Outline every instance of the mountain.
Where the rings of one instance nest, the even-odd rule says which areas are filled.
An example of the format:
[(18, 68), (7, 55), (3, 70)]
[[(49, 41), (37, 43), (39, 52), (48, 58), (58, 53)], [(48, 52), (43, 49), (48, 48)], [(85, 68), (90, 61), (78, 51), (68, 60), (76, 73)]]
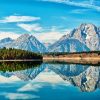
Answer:
[(14, 42), (14, 40), (8, 37), (8, 38), (1, 39), (0, 42), (0, 48), (6, 47), (4, 46), (12, 42), (13, 40)]
[(89, 48), (84, 44), (79, 41), (80, 40), (74, 39), (69, 39), (65, 37), (63, 38), (62, 38), (52, 45), (50, 46), (48, 51), (51, 52), (78, 52), (85, 51), (89, 51)]
[(30, 69), (28, 69), (20, 71), (13, 72), (13, 76), (14, 75), (21, 79), (22, 80), (27, 81), (35, 79), (35, 77), (39, 75), (39, 73), (43, 71), (44, 70), (46, 66), (42, 64), (41, 66), (32, 68)]
[(50, 69), (56, 73), (64, 78), (64, 76), (67, 77), (73, 77), (74, 75), (74, 77), (79, 75), (89, 68), (89, 65), (84, 65), (70, 64), (51, 64), (53, 65), (49, 64), (48, 65), (49, 70)]
[(0, 75), (5, 77), (9, 77), (8, 78), (14, 75), (15, 76), (16, 76), (20, 79), (24, 81), (27, 81), (35, 79), (35, 77), (39, 75), (39, 73), (43, 71), (46, 67), (46, 65), (42, 64), (41, 66), (37, 67), (29, 68), (24, 70), (14, 71), (11, 72), (7, 71), (4, 72), (0, 71)]
[(56, 42), (49, 47), (49, 51), (52, 52), (78, 52), (85, 51), (89, 51), (89, 49), (93, 51), (94, 50), (100, 50), (100, 27), (96, 27), (95, 25), (91, 24), (84, 24), (86, 23), (82, 24), (81, 23), (80, 27), (77, 28), (72, 30), (69, 34), (63, 36)]
[(66, 77), (66, 79), (70, 81), (72, 85), (73, 84), (75, 86), (79, 87), (81, 91), (86, 92), (90, 92), (94, 91), (98, 88), (100, 88), (100, 67), (98, 66), (99, 67), (90, 66), (87, 70), (80, 74), (80, 75), (72, 77)]
[(73, 85), (79, 87), (81, 91), (85, 92), (89, 92), (94, 91), (98, 88), (100, 88), (100, 66), (96, 67), (87, 65), (73, 65), (75, 64), (66, 65), (62, 64), (60, 65), (56, 64), (58, 65), (54, 64), (55, 65), (51, 64), (53, 65), (47, 65), (49, 66), (49, 70), (50, 69), (60, 76), (62, 79), (69, 82)]
[(70, 34), (70, 38), (78, 39), (79, 41), (83, 43), (89, 48), (91, 49), (89, 50), (100, 50), (100, 28), (95, 26), (96, 25), (90, 24), (89, 24), (83, 23), (85, 24), (81, 24), (79, 28), (74, 29)]
[(16, 39), (16, 40), (11, 43), (5, 46), (8, 48), (12, 48), (19, 49), (26, 50), (34, 52), (41, 52), (39, 53), (43, 52), (47, 51), (46, 50), (45, 46), (36, 39), (33, 35), (25, 34), (23, 35), (22, 35)]
[(100, 50), (100, 27), (96, 27), (96, 26), (92, 24), (88, 24), (84, 23), (82, 24), (77, 28), (73, 29), (69, 34), (62, 36), (59, 40), (52, 44), (50, 43), (42, 43), (38, 41), (40, 40), (38, 40), (32, 35), (26, 34), (22, 35), (18, 38), (15, 40), (10, 39), (12, 38), (7, 38), (0, 40), (0, 48), (5, 47), (10, 48), (14, 48), (18, 49), (27, 50), (34, 52), (40, 52), (40, 53), (49, 51), (50, 52), (77, 52), (88, 51), (92, 50), (90, 51), (95, 51), (96, 49), (96, 51)]

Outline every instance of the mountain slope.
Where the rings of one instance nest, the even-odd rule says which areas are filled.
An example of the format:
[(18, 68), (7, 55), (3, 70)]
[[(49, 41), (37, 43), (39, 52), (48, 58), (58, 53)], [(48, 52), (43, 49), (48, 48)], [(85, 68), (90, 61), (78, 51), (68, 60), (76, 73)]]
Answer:
[(45, 46), (41, 43), (33, 36), (28, 34), (23, 34), (25, 35), (22, 35), (14, 41), (11, 43), (5, 46), (8, 48), (13, 48), (25, 50), (36, 52), (45, 52), (46, 50)]
[(70, 34), (70, 38), (78, 39), (79, 41), (83, 43), (89, 48), (91, 49), (89, 50), (100, 50), (100, 31), (99, 27), (96, 27), (96, 26), (92, 24), (88, 24), (84, 23), (85, 24), (81, 24), (80, 27), (77, 28), (73, 30)]
[(0, 42), (0, 48), (6, 47), (4, 46), (6, 45), (14, 41), (14, 40), (8, 37), (8, 38), (1, 39)]
[(24, 70), (14, 71), (10, 72), (8, 71), (4, 72), (0, 71), (0, 75), (5, 77), (9, 77), (8, 78), (14, 75), (15, 76), (16, 76), (20, 79), (26, 81), (32, 80), (36, 78), (35, 77), (39, 75), (39, 73), (41, 73), (46, 67), (46, 65), (42, 64), (41, 66), (37, 67), (29, 68)]
[(98, 88), (100, 88), (100, 68), (99, 66), (97, 67), (86, 65), (87, 66), (81, 65), (76, 65), (72, 64), (68, 65), (58, 65), (54, 64), (56, 65), (47, 65), (49, 66), (49, 70), (50, 69), (60, 76), (63, 80), (65, 80), (69, 82), (73, 85), (79, 87), (81, 91), (86, 92), (91, 92), (97, 89)]
[(22, 80), (27, 81), (35, 79), (35, 77), (39, 75), (39, 73), (40, 73), (44, 70), (46, 66), (44, 65), (40, 65), (42, 66), (32, 68), (30, 69), (25, 69), (27, 70), (13, 72), (13, 76), (14, 75), (21, 79)]
[(81, 24), (80, 27), (77, 28), (72, 30), (69, 34), (65, 35), (52, 45), (49, 47), (49, 51), (52, 52), (76, 52), (89, 51), (89, 49), (93, 51), (95, 50), (97, 50), (95, 51), (100, 50), (100, 27), (96, 27), (95, 25), (91, 24)]
[(49, 51), (52, 52), (78, 52), (85, 51), (89, 51), (89, 48), (78, 40), (76, 39), (68, 39), (64, 37), (64, 39), (61, 38), (61, 40), (59, 40), (54, 44), (49, 47)]

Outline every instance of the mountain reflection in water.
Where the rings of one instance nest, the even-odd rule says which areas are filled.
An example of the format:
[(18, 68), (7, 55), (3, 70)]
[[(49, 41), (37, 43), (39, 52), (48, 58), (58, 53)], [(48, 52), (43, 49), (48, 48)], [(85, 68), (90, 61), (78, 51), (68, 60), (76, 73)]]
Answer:
[[(41, 94), (37, 95), (40, 97), (34, 96), (36, 97), (31, 96), (34, 95), (34, 92), (32, 92), (33, 90), (38, 93), (40, 88), (40, 90), (42, 89), (46, 91), (49, 89), (49, 91), (51, 87), (47, 87), (49, 88), (45, 90), (45, 86), (49, 85), (53, 86), (53, 88), (57, 87), (57, 89), (64, 87), (64, 91), (62, 92), (63, 96), (61, 99), (67, 99), (67, 96), (63, 93), (67, 93), (67, 89), (70, 91), (72, 91), (68, 89), (74, 86), (73, 91), (74, 89), (78, 90), (83, 93), (85, 92), (89, 93), (92, 92), (94, 93), (98, 90), (100, 92), (98, 89), (100, 88), (100, 66), (87, 65), (73, 64), (66, 64), (60, 63), (62, 64), (56, 63), (57, 64), (52, 63), (48, 64), (50, 63), (34, 62), (0, 62), (0, 90), (1, 96), (0, 94), (0, 99), (29, 99), (38, 98), (35, 100), (42, 100), (46, 98), (47, 97), (43, 98), (39, 95)], [(21, 96), (26, 95), (22, 93), (28, 93), (26, 92), (30, 93), (22, 98)], [(54, 95), (53, 92), (55, 89), (50, 92), (53, 96)], [(54, 98), (53, 98), (49, 97), (49, 94), (48, 97), (49, 98), (53, 99), (58, 97), (54, 96)], [(5, 92), (4, 88), (5, 88), (7, 93), (6, 94)], [(97, 98), (100, 97), (100, 95), (97, 95)], [(38, 88), (38, 90), (35, 90), (33, 89)], [(61, 92), (63, 90), (62, 88)], [(59, 92), (60, 94), (60, 89)], [(65, 88), (66, 86), (67, 88)], [(5, 93), (6, 95), (5, 97)], [(8, 93), (8, 97), (7, 95)], [(58, 99), (60, 100), (60, 98)], [(70, 98), (69, 100), (71, 100)]]

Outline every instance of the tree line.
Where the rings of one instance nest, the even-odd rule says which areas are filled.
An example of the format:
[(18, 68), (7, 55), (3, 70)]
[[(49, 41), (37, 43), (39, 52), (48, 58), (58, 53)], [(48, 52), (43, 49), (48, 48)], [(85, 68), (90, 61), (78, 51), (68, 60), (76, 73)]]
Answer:
[(90, 54), (95, 53), (99, 55), (100, 55), (100, 51), (83, 51), (81, 52), (47, 52), (42, 54), (43, 56), (47, 55), (48, 56), (56, 56), (63, 55), (76, 54), (85, 54), (83, 53), (88, 54)]
[(24, 50), (17, 49), (11, 48), (7, 48), (3, 47), (5, 48), (0, 49), (0, 60), (18, 60), (22, 59), (20, 60), (27, 59), (42, 59), (42, 58), (41, 54), (36, 53)]

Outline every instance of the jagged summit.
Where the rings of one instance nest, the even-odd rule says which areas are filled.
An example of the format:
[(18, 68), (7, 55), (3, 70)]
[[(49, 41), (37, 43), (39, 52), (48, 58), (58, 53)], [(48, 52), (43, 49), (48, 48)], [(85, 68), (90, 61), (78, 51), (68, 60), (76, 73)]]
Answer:
[(89, 50), (90, 48), (90, 51), (100, 50), (100, 27), (95, 26), (94, 24), (88, 23), (82, 23), (78, 28), (74, 28), (70, 33), (62, 36), (59, 40), (52, 44), (44, 43), (44, 44), (42, 43), (35, 37), (31, 34), (23, 34), (15, 40), (13, 40), (9, 38), (7, 38), (0, 40), (0, 48), (5, 47), (9, 48), (13, 48), (27, 50), (35, 52), (48, 52), (46, 51), (50, 52), (52, 51), (53, 52), (57, 51), (58, 52), (69, 52), (74, 51), (78, 52), (79, 50), (79, 49), (76, 49), (80, 47), (80, 51), (80, 53), (82, 49), (82, 51), (86, 51), (88, 47)]
[(90, 47), (90, 50), (100, 50), (100, 41), (98, 27), (97, 27), (93, 24), (88, 24), (84, 23), (80, 25), (78, 29), (77, 27), (71, 34), (71, 38), (73, 38), (77, 39), (81, 42), (85, 44), (89, 49)]
[[(32, 39), (37, 40), (33, 35), (28, 34), (24, 34), (22, 35), (15, 40), (17, 41), (21, 41), (19, 42), (24, 41), (22, 42), (30, 40)], [(39, 41), (38, 40), (38, 42), (39, 42)]]
[(96, 27), (94, 24), (90, 23), (82, 23), (79, 27), (80, 29), (85, 28), (91, 28), (89, 27), (94, 28)]
[[(100, 50), (100, 37), (99, 39), (100, 35), (100, 29), (93, 24), (88, 24), (84, 23), (82, 24), (77, 28), (73, 29), (70, 33), (70, 34), (65, 35), (61, 37), (58, 41), (51, 45), (49, 49), (51, 53), (51, 49), (53, 53), (55, 51), (60, 52), (66, 52), (77, 51), (75, 52), (82, 51), (89, 50), (89, 49), (94, 51), (95, 50)], [(81, 49), (78, 49), (79, 48)]]
[(16, 40), (11, 43), (5, 46), (8, 48), (13, 48), (25, 50), (36, 52), (45, 52), (46, 50), (45, 46), (41, 43), (32, 35), (26, 34), (24, 34), (22, 35), (16, 39)]

